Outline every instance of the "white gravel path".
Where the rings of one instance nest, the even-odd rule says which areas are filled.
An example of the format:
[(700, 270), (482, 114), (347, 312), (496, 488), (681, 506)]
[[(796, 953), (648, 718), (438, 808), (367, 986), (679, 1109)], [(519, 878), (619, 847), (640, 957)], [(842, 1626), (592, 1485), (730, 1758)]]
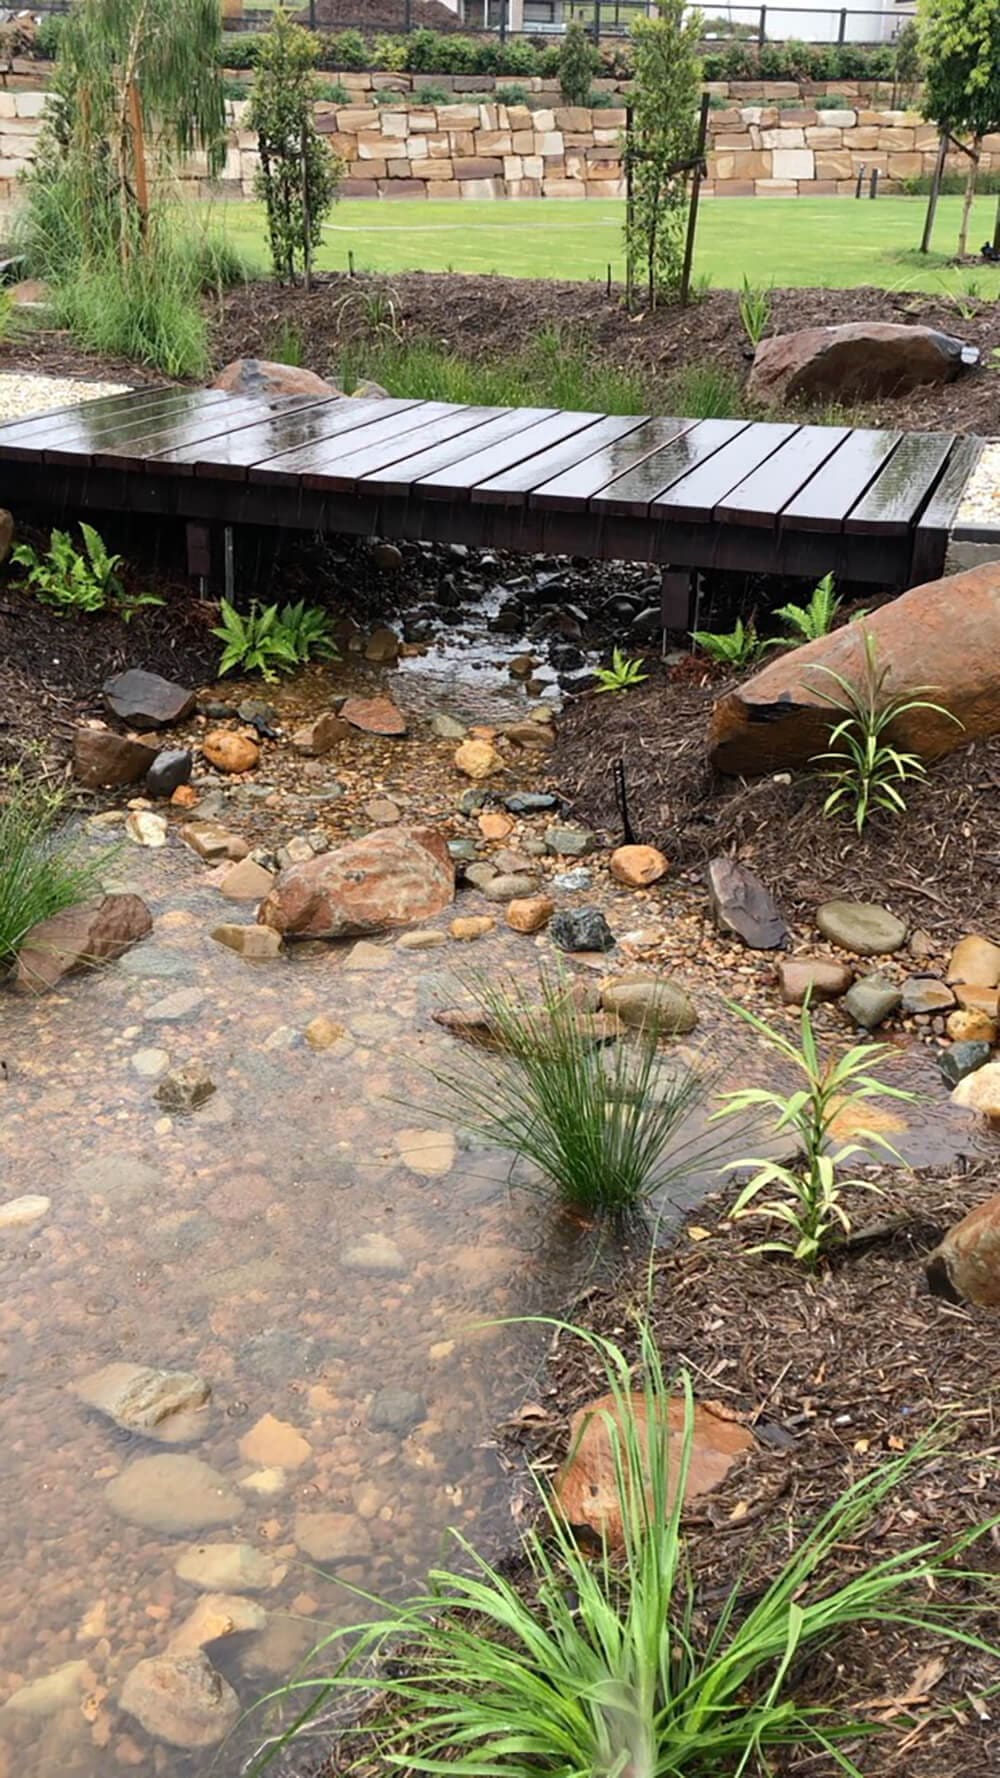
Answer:
[(1000, 529), (1000, 439), (987, 442), (974, 471), (966, 487), (955, 525), (993, 525)]
[(79, 381), (75, 379), (27, 373), (0, 373), (0, 422), (54, 410), (125, 391), (128, 385)]

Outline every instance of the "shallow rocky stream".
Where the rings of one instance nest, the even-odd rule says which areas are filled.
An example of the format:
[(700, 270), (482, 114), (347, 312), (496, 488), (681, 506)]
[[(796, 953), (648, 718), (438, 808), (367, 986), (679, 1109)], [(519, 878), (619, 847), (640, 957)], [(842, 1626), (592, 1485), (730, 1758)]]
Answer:
[[(498, 1155), (435, 1118), (433, 1069), (455, 1050), (431, 1013), (455, 1002), (472, 970), (529, 989), (552, 946), (505, 929), (501, 911), (473, 889), (433, 924), (444, 934), (455, 912), (498, 915), (496, 928), (476, 943), (408, 951), (395, 941), (300, 945), (288, 958), (254, 965), (211, 940), (216, 921), (253, 917), (224, 905), (205, 865), (172, 833), (160, 851), (122, 844), (122, 814), (84, 823), (88, 845), (107, 847), (109, 880), (141, 893), (154, 915), (154, 934), (119, 961), (35, 999), (0, 998), (0, 1201), (35, 1193), (50, 1204), (31, 1224), (0, 1229), (0, 1477), (5, 1532), (0, 1584), (0, 1778), (102, 1777), (128, 1767), (176, 1778), (213, 1769), (233, 1773), (269, 1730), (265, 1717), (242, 1721), (225, 1747), (188, 1751), (147, 1733), (121, 1705), (121, 1685), (139, 1661), (196, 1640), (207, 1593), (224, 1595), (237, 1632), (210, 1643), (211, 1662), (246, 1707), (285, 1679), (321, 1635), (366, 1613), (338, 1581), (398, 1595), (446, 1551), (449, 1525), (498, 1550), (511, 1542), (510, 1474), (497, 1439), (503, 1420), (531, 1397), (547, 1334), (497, 1320), (558, 1311), (600, 1262), (596, 1234), (565, 1219)], [(230, 827), (257, 840), (268, 821), (286, 834), (326, 825), (333, 840), (365, 829), (364, 796), (393, 797), (405, 817), (436, 821), (485, 852), (473, 816), (456, 813), (464, 782), (451, 765), (454, 743), (430, 734), (429, 715), (508, 722), (525, 707), (505, 665), (524, 640), (480, 634), (381, 672), (361, 666), (320, 670), (268, 695), (285, 729), (353, 686), (389, 691), (411, 719), (411, 738), (395, 744), (360, 736), (347, 772), (336, 754), (304, 766), (276, 744), (246, 784), (205, 783)], [(621, 943), (612, 967), (665, 944), (702, 1015), (690, 1041), (728, 1087), (766, 1076), (769, 1060), (723, 1005), (755, 994), (774, 964), (707, 939), (700, 891), (671, 882), (640, 895), (612, 884), (601, 861), (590, 890), (556, 889), (560, 906), (597, 902)], [(212, 1390), (173, 1445), (121, 1429), (74, 1392), (80, 1378), (117, 1362), (197, 1374)], [(975, 1143), (966, 1119), (952, 1110), (928, 1050), (901, 1038), (894, 1078), (921, 1093), (892, 1131), (910, 1162), (941, 1164)], [(162, 1073), (193, 1058), (206, 1066), (218, 1090), (192, 1117), (165, 1116), (153, 1093)], [(326, 1048), (314, 1049), (303, 1034), (320, 1017), (343, 1029)], [(537, 787), (545, 772), (528, 760), (502, 789)], [(703, 1166), (677, 1201), (691, 1204), (715, 1179)], [(546, 817), (523, 820), (510, 845), (544, 834)], [(224, 686), (227, 700), (261, 688)], [(725, 1156), (748, 1152), (735, 1132)]]

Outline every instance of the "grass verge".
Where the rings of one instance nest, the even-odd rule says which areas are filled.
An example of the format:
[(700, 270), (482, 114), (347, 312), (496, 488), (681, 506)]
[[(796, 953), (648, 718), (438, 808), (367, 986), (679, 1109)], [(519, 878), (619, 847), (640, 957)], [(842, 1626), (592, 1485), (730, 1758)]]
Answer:
[(98, 862), (81, 860), (72, 841), (66, 839), (59, 822), (64, 808), (64, 797), (45, 789), (19, 769), (9, 773), (5, 800), (0, 806), (0, 973), (9, 967), (26, 935), (35, 925), (94, 894), (98, 883)]

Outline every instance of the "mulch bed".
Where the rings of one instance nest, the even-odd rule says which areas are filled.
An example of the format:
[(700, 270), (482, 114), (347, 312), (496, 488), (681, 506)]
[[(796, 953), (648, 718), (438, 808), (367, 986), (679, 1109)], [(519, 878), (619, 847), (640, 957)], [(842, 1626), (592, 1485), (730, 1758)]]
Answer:
[(665, 674), (650, 669), (650, 681), (621, 695), (589, 694), (570, 703), (560, 722), (550, 769), (576, 815), (620, 841), (622, 830), (612, 773), (613, 761), (624, 760), (629, 817), (638, 838), (660, 846), (678, 869), (698, 869), (719, 853), (732, 852), (762, 878), (790, 916), (809, 914), (820, 902), (837, 897), (888, 903), (903, 917), (947, 943), (971, 928), (993, 929), (1000, 915), (1000, 737), (974, 743), (932, 766), (927, 780), (906, 787), (907, 815), (898, 818), (876, 815), (860, 839), (848, 821), (823, 818), (824, 784), (807, 774), (768, 774), (751, 782), (716, 775), (708, 765), (705, 743), (712, 704), (727, 683), (693, 662)]
[[(493, 360), (517, 353), (531, 336), (547, 326), (563, 326), (573, 344), (617, 367), (644, 371), (654, 397), (675, 370), (701, 361), (716, 363), (743, 380), (749, 368), (747, 343), (739, 319), (737, 294), (714, 290), (687, 310), (666, 309), (629, 318), (618, 293), (608, 297), (601, 284), (415, 272), (390, 277), (325, 275), (308, 292), (259, 281), (228, 293), (212, 341), (218, 366), (242, 354), (268, 355), (284, 324), (295, 328), (303, 340), (305, 364), (322, 375), (337, 375), (345, 344), (356, 344), (360, 310), (340, 306), (337, 299), (361, 288), (379, 288), (392, 294), (398, 325), (406, 337), (429, 341), (473, 359), (487, 347)], [(772, 292), (773, 332), (865, 319), (931, 325), (979, 345), (986, 364), (994, 347), (1000, 347), (1000, 303), (983, 302), (975, 318), (966, 322), (946, 298), (863, 287), (851, 290), (791, 289)], [(953, 384), (867, 405), (870, 422), (914, 429), (996, 432), (995, 380), (986, 373), (966, 376)]]

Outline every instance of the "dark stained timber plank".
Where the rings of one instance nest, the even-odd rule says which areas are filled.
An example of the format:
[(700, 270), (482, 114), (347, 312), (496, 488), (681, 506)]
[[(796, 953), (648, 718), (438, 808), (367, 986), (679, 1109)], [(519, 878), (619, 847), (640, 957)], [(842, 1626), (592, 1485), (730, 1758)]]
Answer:
[(638, 429), (647, 416), (609, 416), (599, 420), (582, 432), (477, 485), (471, 494), (474, 502), (518, 506), (526, 503), (526, 498), (533, 489), (563, 471), (577, 467), (599, 451)]
[(360, 438), (366, 425), (384, 417), (387, 405), (394, 412), (404, 411), (413, 404), (404, 401), (387, 403), (381, 398), (355, 402), (320, 398), (296, 409), (238, 426), (224, 438), (218, 437), (208, 442), (186, 445), (158, 454), (156, 461), (190, 466), (195, 473), (213, 475), (223, 479), (242, 480), (251, 466), (276, 455), (330, 438), (357, 432)]
[(750, 473), (716, 506), (714, 517), (719, 522), (773, 529), (782, 510), (802, 488), (810, 477), (849, 437), (849, 429), (842, 427), (804, 426), (772, 456)]
[(967, 485), (982, 452), (984, 441), (980, 437), (968, 436), (955, 439), (946, 467), (917, 524), (914, 535), (910, 577), (910, 584), (919, 584), (942, 575), (949, 540)]
[(546, 418), (527, 425), (502, 442), (472, 453), (459, 463), (436, 471), (421, 479), (415, 490), (420, 496), (431, 499), (466, 498), (477, 484), (490, 479), (541, 453), (573, 435), (584, 434), (587, 428), (597, 423), (602, 416), (579, 412), (558, 411)]
[(84, 402), (69, 403), (58, 408), (0, 422), (0, 440), (6, 441), (13, 436), (26, 437), (67, 419), (74, 419), (83, 408), (99, 414), (113, 424), (121, 419), (125, 410), (139, 412), (186, 391), (180, 391), (171, 385), (136, 390), (130, 390)]
[[(233, 427), (262, 418), (266, 414), (301, 405), (302, 398), (230, 397), (222, 406), (194, 407), (175, 416), (153, 417), (140, 430), (128, 427), (98, 442), (93, 453), (94, 462), (102, 467), (141, 467), (159, 452), (211, 438), (225, 438)], [(70, 459), (61, 440), (46, 449), (46, 462), (66, 463)]]
[(183, 412), (208, 411), (234, 399), (221, 391), (179, 390), (155, 391), (155, 397), (113, 397), (90, 403), (78, 404), (75, 408), (15, 423), (1, 435), (0, 456), (40, 461), (46, 448), (57, 444), (66, 447), (73, 461), (90, 456), (100, 442), (123, 433), (139, 433), (160, 416), (175, 416)]
[(900, 441), (901, 433), (862, 429), (853, 432), (837, 452), (812, 476), (792, 502), (785, 508), (781, 518), (782, 526), (796, 529), (841, 531), (847, 516), (874, 480)]
[(429, 448), (418, 450), (392, 464), (366, 474), (362, 481), (363, 489), (381, 495), (408, 495), (412, 484), (424, 476), (461, 462), (474, 447), (477, 451), (523, 430), (526, 423), (549, 417), (558, 411), (552, 408), (506, 409), (481, 409), (471, 410), (490, 417), (476, 426), (473, 437), (453, 439)]
[(906, 435), (877, 478), (846, 519), (846, 531), (873, 534), (896, 534), (909, 531), (914, 525), (940, 475), (952, 445), (953, 435), (937, 433), (921, 433)]
[(790, 441), (799, 429), (796, 425), (784, 423), (762, 423), (751, 426), (685, 475), (652, 502), (649, 516), (673, 521), (710, 522), (716, 506), (747, 474), (772, 457), (779, 448)]
[(637, 429), (541, 485), (533, 487), (528, 505), (554, 511), (581, 511), (593, 496), (696, 424), (695, 420), (655, 416), (644, 421)]
[(360, 483), (367, 472), (394, 464), (414, 451), (433, 446), (475, 430), (474, 421), (470, 422), (468, 408), (441, 402), (426, 402), (402, 416), (397, 427), (383, 438), (374, 438), (377, 427), (362, 435), (357, 448), (347, 450), (346, 454), (322, 453), (317, 463), (303, 472), (303, 482), (306, 487), (337, 491), (351, 491)]
[(727, 420), (706, 420), (699, 422), (593, 496), (590, 509), (609, 515), (631, 516), (644, 512), (652, 502), (683, 476), (747, 430), (747, 423)]

